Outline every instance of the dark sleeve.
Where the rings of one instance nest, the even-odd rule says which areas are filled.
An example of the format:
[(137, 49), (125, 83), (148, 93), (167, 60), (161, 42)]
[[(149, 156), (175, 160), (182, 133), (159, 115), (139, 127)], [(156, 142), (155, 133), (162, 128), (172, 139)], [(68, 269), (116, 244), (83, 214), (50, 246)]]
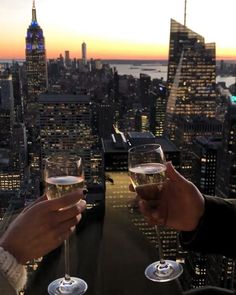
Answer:
[(236, 258), (236, 200), (232, 200), (215, 197), (205, 196), (205, 211), (203, 217), (202, 217), (196, 230), (191, 232), (180, 232), (180, 240), (181, 244), (184, 249), (202, 253), (205, 254), (220, 254), (232, 258)]

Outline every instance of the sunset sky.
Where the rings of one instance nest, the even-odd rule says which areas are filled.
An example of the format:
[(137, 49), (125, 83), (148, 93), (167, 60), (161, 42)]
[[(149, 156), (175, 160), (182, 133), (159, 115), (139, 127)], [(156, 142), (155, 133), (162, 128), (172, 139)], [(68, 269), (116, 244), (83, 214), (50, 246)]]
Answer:
[[(117, 1), (111, 0), (36, 0), (37, 20), (44, 33), (48, 58), (57, 57), (66, 50), (71, 51), (71, 57), (81, 57), (81, 45), (83, 41), (87, 44), (88, 58), (94, 58), (109, 59), (113, 58), (122, 59), (159, 59), (168, 57), (169, 36), (170, 28), (170, 19), (172, 18), (179, 22), (184, 23), (184, 0), (121, 0)], [(236, 59), (235, 20), (235, 0), (218, 1), (214, 0), (188, 0), (187, 7), (187, 26), (192, 30), (205, 37), (205, 42), (215, 42), (217, 50), (217, 59)], [(24, 58), (25, 38), (27, 29), (31, 21), (32, 0), (0, 0), (0, 59)]]

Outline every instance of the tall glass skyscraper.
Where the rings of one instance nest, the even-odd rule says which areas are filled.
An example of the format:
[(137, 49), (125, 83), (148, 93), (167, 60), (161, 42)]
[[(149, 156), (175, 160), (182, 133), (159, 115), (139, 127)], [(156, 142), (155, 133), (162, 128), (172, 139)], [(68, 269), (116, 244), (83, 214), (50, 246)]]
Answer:
[(183, 116), (200, 115), (208, 117), (213, 117), (215, 114), (215, 83), (216, 75), (215, 52), (215, 43), (205, 43), (204, 38), (200, 35), (194, 32), (185, 26), (171, 19), (170, 36), (169, 53), (168, 74), (167, 79), (170, 93), (167, 105), (167, 119), (166, 130), (170, 137), (174, 140), (174, 130), (176, 126), (176, 121), (179, 116)]

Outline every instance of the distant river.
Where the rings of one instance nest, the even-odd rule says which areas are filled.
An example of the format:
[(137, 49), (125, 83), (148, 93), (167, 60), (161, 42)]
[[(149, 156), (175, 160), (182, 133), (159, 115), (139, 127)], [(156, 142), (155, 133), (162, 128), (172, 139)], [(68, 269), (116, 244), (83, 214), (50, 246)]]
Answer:
[[(159, 63), (155, 63), (151, 64), (150, 63), (146, 64), (140, 64), (136, 65), (130, 64), (112, 64), (111, 62), (110, 66), (112, 67), (116, 67), (117, 70), (119, 75), (131, 75), (135, 77), (135, 78), (139, 78), (140, 74), (140, 73), (144, 73), (148, 75), (153, 79), (157, 78), (159, 79), (163, 78), (164, 82), (165, 81), (167, 80), (167, 65), (163, 65)], [(232, 76), (225, 77), (217, 76), (216, 79), (216, 83), (221, 82), (225, 82), (227, 87), (228, 87), (236, 82), (236, 78)]]
[(110, 64), (111, 67), (115, 67), (117, 70), (119, 75), (131, 75), (135, 77), (135, 78), (139, 78), (141, 72), (142, 73), (149, 75), (152, 79), (158, 78), (159, 79), (163, 78), (164, 81), (168, 80), (167, 79), (167, 66), (159, 63), (146, 63), (148, 64), (142, 63), (144, 64)]

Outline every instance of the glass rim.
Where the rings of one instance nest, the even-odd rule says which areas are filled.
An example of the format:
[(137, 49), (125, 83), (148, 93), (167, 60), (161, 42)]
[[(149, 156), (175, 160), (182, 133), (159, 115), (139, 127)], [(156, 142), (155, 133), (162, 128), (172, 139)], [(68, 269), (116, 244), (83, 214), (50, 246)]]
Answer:
[(67, 165), (69, 166), (75, 163), (83, 162), (82, 161), (82, 157), (77, 155), (67, 154), (59, 153), (57, 154), (56, 154), (49, 156), (45, 158), (45, 163), (51, 164), (62, 165)]
[[(147, 153), (151, 151), (153, 151), (159, 149), (162, 151), (162, 148), (160, 144), (156, 143), (148, 143), (146, 144), (141, 144), (133, 147), (129, 149), (128, 148), (128, 153), (134, 153), (142, 151), (143, 153)], [(149, 150), (145, 150), (145, 148), (143, 147), (147, 147), (148, 149)]]

